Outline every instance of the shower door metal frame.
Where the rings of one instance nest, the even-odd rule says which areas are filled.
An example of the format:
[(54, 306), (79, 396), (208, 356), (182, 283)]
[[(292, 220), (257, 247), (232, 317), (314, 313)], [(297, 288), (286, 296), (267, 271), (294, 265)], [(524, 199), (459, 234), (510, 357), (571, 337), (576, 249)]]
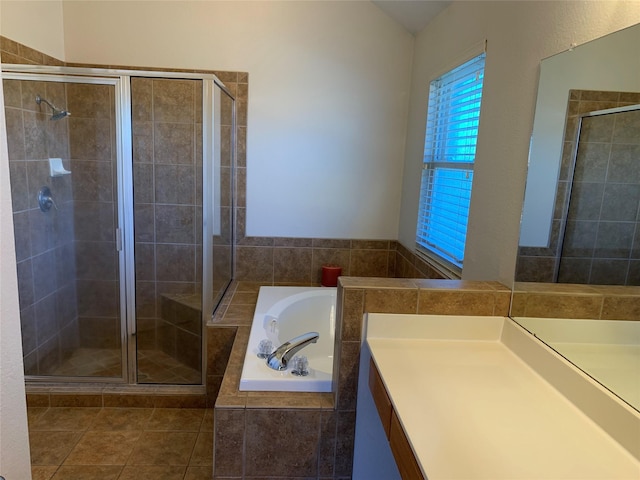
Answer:
[[(131, 77), (202, 80), (203, 84), (203, 179), (212, 174), (212, 163), (215, 129), (213, 113), (216, 107), (213, 93), (215, 84), (233, 100), (232, 159), (232, 171), (235, 170), (235, 97), (215, 75), (199, 73), (76, 67), (13, 64), (2, 64), (3, 79), (14, 79), (104, 84), (115, 85), (116, 145), (116, 155), (118, 182), (118, 220), (115, 234), (119, 257), (121, 330), (122, 354), (122, 378), (108, 377), (93, 377), (29, 376), (30, 381), (50, 382), (54, 379), (64, 382), (91, 383), (137, 383), (137, 361), (135, 295), (135, 255), (134, 222), (131, 96)], [(207, 233), (211, 228), (209, 224), (213, 214), (210, 202), (205, 202), (205, 194), (211, 194), (210, 186), (203, 182), (203, 230), (202, 254), (203, 266), (212, 261), (211, 247), (212, 239)], [(211, 302), (205, 307), (205, 299), (211, 291), (210, 285), (205, 284), (205, 277), (203, 268), (202, 291), (202, 351), (201, 385), (205, 385), (207, 340), (206, 325), (213, 312)], [(232, 276), (234, 272), (234, 256), (232, 252)], [(232, 192), (236, 183), (232, 179)], [(233, 217), (232, 225), (236, 224)]]
[[(232, 250), (230, 262), (231, 280), (235, 274), (235, 256), (233, 252), (236, 237), (235, 226), (235, 210), (236, 188), (235, 176), (236, 168), (236, 114), (236, 107), (235, 98), (221, 82), (203, 82), (203, 116), (212, 119), (207, 129), (203, 123), (203, 152), (210, 152), (209, 160), (203, 158), (203, 179), (209, 179), (208, 183), (203, 180), (203, 265), (213, 265), (212, 243), (214, 228), (214, 208), (209, 201), (205, 203), (204, 199), (211, 199), (214, 194), (215, 173), (214, 166), (214, 154), (215, 148), (221, 141), (218, 132), (221, 125), (215, 122), (216, 116), (221, 116), (219, 108), (222, 101), (216, 94), (216, 86), (233, 101), (231, 115), (232, 126), (230, 139), (232, 148), (230, 161), (231, 169), (230, 185), (231, 207), (231, 215), (230, 222), (231, 226), (230, 239)], [(210, 269), (203, 269), (203, 280), (202, 311), (204, 324), (212, 318), (216, 305), (208, 287), (212, 285), (213, 280)], [(206, 371), (206, 359), (203, 354), (203, 371)]]
[(68, 71), (67, 67), (47, 67), (24, 65), (8, 65), (2, 64), (3, 79), (64, 83), (78, 83), (98, 85), (110, 85), (114, 87), (114, 98), (116, 145), (117, 196), (117, 224), (114, 232), (116, 247), (118, 254), (119, 277), (120, 319), (121, 355), (121, 377), (75, 377), (61, 376), (29, 375), (28, 380), (39, 382), (49, 382), (55, 379), (64, 382), (77, 382), (84, 383), (88, 382), (123, 383), (128, 381), (128, 357), (122, 350), (127, 345), (126, 332), (126, 309), (124, 309), (126, 285), (124, 281), (126, 254), (122, 245), (123, 220), (125, 217), (121, 177), (123, 176), (122, 167), (127, 164), (127, 151), (129, 162), (131, 158), (130, 127), (128, 140), (126, 133), (127, 112), (122, 112), (122, 78), (97, 75), (86, 72), (73, 73)]

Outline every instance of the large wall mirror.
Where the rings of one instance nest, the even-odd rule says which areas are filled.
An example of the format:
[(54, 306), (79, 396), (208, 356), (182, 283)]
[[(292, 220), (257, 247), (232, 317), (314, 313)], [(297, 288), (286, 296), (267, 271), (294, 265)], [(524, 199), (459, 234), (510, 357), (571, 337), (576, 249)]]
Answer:
[(516, 280), (569, 283), (640, 285), (640, 231), (637, 227), (640, 190), (640, 113), (632, 106), (640, 104), (640, 56), (636, 47), (640, 44), (640, 24), (545, 59), (541, 62), (539, 87), (530, 153), (528, 174), (523, 210)]
[(640, 253), (640, 87), (640, 23), (541, 61), (540, 79), (531, 144), (514, 290), (530, 289), (569, 293), (612, 289), (637, 301), (634, 312), (618, 320), (567, 318), (523, 318), (522, 312), (512, 312), (512, 316), (527, 329), (635, 408), (640, 411)]

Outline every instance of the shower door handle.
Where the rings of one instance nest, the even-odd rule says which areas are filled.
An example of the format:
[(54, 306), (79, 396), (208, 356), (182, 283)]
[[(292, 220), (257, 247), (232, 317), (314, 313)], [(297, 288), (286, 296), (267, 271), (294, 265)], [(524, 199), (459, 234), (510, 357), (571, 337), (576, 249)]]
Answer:
[[(123, 231), (121, 228), (117, 227), (115, 230), (115, 237), (116, 249), (119, 253), (123, 251), (124, 240)], [(135, 336), (137, 332), (136, 321), (127, 321), (126, 324), (127, 325), (126, 329), (129, 336)], [(125, 307), (128, 312), (132, 312), (135, 319), (135, 304), (133, 300), (127, 300), (126, 302), (127, 306)], [(125, 298), (129, 298), (129, 295), (125, 294), (124, 295)], [(131, 294), (131, 298), (135, 298), (135, 294)], [(132, 279), (131, 283), (133, 284), (136, 282)]]
[(116, 244), (116, 248), (117, 252), (122, 251), (123, 245), (122, 231), (120, 228), (116, 228), (115, 234)]

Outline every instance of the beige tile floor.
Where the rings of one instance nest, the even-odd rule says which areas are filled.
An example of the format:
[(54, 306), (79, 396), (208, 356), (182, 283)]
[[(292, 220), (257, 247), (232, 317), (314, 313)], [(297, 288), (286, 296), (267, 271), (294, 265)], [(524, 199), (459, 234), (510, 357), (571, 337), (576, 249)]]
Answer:
[(213, 409), (116, 408), (28, 408), (32, 472), (33, 480), (210, 480), (212, 475)]

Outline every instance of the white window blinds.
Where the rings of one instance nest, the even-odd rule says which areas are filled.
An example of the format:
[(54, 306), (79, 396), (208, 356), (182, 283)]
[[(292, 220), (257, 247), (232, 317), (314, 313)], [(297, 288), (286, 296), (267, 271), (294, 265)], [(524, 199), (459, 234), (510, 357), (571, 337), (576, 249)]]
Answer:
[(472, 184), (484, 73), (485, 54), (483, 53), (432, 81), (430, 85), (422, 178), (416, 240), (419, 248), (425, 249), (458, 269), (462, 268)]

